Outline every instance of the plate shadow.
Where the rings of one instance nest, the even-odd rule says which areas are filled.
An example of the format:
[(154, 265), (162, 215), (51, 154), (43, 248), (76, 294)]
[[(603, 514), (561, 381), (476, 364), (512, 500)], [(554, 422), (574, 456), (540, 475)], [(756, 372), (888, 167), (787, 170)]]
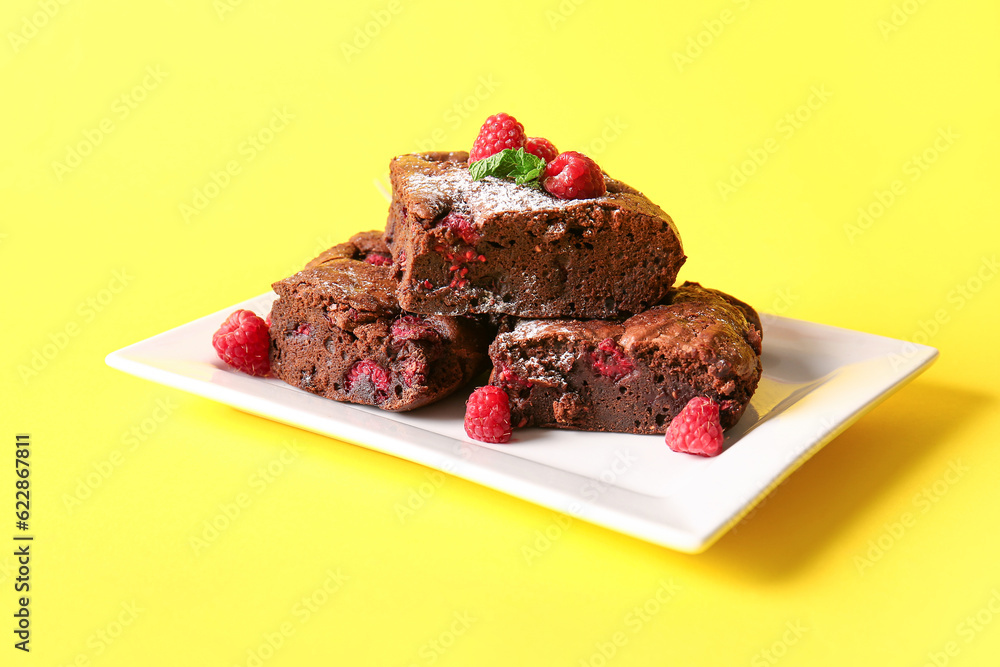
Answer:
[(743, 577), (766, 580), (788, 579), (806, 568), (875, 500), (908, 483), (908, 478), (921, 461), (946, 443), (951, 433), (962, 423), (988, 407), (992, 399), (965, 389), (918, 382), (904, 389), (868, 414), (827, 445), (775, 489), (746, 517), (704, 553), (693, 557)]

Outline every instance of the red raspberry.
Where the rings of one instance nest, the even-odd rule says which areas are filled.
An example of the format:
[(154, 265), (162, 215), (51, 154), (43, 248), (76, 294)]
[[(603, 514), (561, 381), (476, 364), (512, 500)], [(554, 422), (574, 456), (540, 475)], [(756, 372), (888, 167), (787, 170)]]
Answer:
[(255, 376), (267, 376), (270, 372), (269, 352), (270, 346), (267, 322), (251, 311), (242, 309), (231, 314), (213, 335), (212, 344), (221, 360), (233, 368)]
[(402, 316), (392, 323), (391, 328), (391, 333), (394, 341), (423, 340), (433, 343), (438, 343), (441, 339), (440, 333), (419, 315), (408, 314)]
[(498, 113), (488, 118), (482, 126), (470, 152), (469, 162), (471, 163), (482, 159), (506, 149), (518, 149), (524, 146), (526, 138), (523, 126), (513, 117), (505, 113)]
[(467, 401), (464, 425), (466, 433), (472, 439), (490, 443), (505, 443), (509, 441), (512, 433), (509, 401), (506, 393), (497, 386), (488, 385), (476, 389)]
[(368, 254), (364, 259), (365, 262), (376, 266), (384, 266), (392, 264), (392, 259), (390, 255), (382, 253), (373, 252)]
[(601, 169), (592, 159), (578, 152), (572, 151), (567, 151), (560, 154), (547, 164), (542, 177), (542, 184), (545, 190), (557, 197), (563, 199), (582, 199), (598, 197), (606, 194), (606, 187)]
[(669, 424), (665, 436), (666, 444), (674, 451), (712, 457), (721, 453), (724, 436), (720, 421), (720, 407), (716, 402), (708, 398), (699, 396), (691, 399), (683, 409)]
[(372, 384), (376, 390), (376, 395), (380, 392), (384, 393), (388, 390), (390, 383), (390, 377), (387, 371), (372, 360), (365, 359), (357, 362), (351, 366), (345, 378), (345, 391), (350, 392), (357, 380), (361, 377), (368, 377)]
[(419, 358), (412, 357), (405, 360), (402, 365), (401, 374), (406, 387), (425, 386), (427, 382), (427, 377), (430, 371), (428, 364)]
[(553, 144), (549, 140), (539, 137), (533, 137), (527, 139), (524, 145), (524, 150), (542, 159), (547, 163), (556, 158), (559, 153)]
[(471, 246), (475, 246), (481, 238), (481, 234), (473, 228), (471, 223), (467, 217), (453, 211), (451, 211), (436, 224), (451, 231), (455, 236), (459, 237), (462, 241)]
[(499, 362), (497, 366), (494, 374), (496, 385), (504, 389), (519, 393), (532, 387), (531, 383), (523, 378), (503, 362)]
[(600, 342), (596, 350), (591, 353), (591, 361), (597, 373), (605, 377), (611, 378), (615, 383), (633, 371), (635, 366), (613, 339), (609, 338)]

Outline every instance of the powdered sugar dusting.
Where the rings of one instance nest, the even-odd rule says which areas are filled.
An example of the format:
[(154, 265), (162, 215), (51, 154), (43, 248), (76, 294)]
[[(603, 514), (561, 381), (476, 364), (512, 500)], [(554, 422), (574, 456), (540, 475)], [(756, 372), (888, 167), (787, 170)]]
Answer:
[(517, 323), (509, 337), (515, 340), (527, 340), (539, 338), (550, 331), (557, 334), (566, 332), (566, 326), (569, 320), (521, 319)]
[(621, 326), (615, 322), (599, 320), (547, 319), (520, 319), (512, 331), (502, 334), (501, 337), (511, 341), (524, 342), (536, 340), (551, 334), (561, 340), (579, 340), (595, 342), (620, 334)]
[(479, 181), (474, 181), (467, 168), (454, 167), (433, 175), (417, 173), (410, 174), (407, 179), (407, 186), (418, 195), (428, 198), (444, 196), (449, 197), (455, 210), (480, 218), (506, 211), (540, 211), (558, 209), (590, 200), (565, 200), (554, 197), (543, 191), (489, 176)]

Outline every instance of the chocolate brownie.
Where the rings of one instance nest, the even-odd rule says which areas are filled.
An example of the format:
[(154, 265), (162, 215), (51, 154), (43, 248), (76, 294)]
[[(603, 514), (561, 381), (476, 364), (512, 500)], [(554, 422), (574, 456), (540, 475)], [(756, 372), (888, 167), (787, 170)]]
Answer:
[(404, 309), (425, 313), (503, 313), (524, 317), (612, 318), (642, 311), (664, 299), (686, 257), (676, 228), (670, 217), (634, 188), (604, 175), (608, 194), (597, 198), (574, 200), (559, 199), (543, 191), (490, 176), (475, 182), (468, 171), (467, 152), (406, 154), (391, 160), (390, 171), (393, 193), (385, 235), (396, 264), (399, 278), (398, 299)]
[(512, 425), (648, 434), (664, 433), (668, 424), (695, 395), (711, 398), (719, 404), (723, 429), (737, 423), (755, 390), (761, 374), (761, 323), (755, 311), (748, 305), (724, 293), (687, 282), (672, 290), (661, 304), (621, 322), (604, 320), (534, 319), (520, 320), (511, 331), (500, 333), (489, 349), (494, 368), (489, 382), (504, 389), (510, 400)]
[(470, 380), (487, 365), (486, 351), (492, 334), (491, 327), (474, 318), (411, 314), (399, 309), (391, 259), (379, 231), (361, 233), (328, 250), (309, 263), (305, 270), (272, 285), (279, 297), (271, 309), (271, 367), (275, 375), (289, 384), (332, 399), (375, 406), (392, 411), (410, 410), (442, 398)]

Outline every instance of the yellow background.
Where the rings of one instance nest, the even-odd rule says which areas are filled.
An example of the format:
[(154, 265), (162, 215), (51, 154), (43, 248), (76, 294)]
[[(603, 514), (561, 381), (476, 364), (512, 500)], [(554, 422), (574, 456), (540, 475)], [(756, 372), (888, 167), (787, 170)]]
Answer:
[[(14, 547), (0, 548), (0, 663), (47, 665), (861, 665), (993, 665), (1000, 654), (1000, 535), (997, 302), (1000, 9), (995, 2), (726, 0), (698, 3), (606, 2), (591, 0), (490, 3), (383, 0), (358, 2), (5, 0), (0, 15), (0, 260), (4, 288), (2, 438), (7, 442), (0, 541), (13, 545), (13, 435), (27, 431), (32, 437), (32, 652), (13, 649)], [(681, 277), (728, 290), (765, 311), (934, 345), (942, 355), (929, 371), (841, 435), (776, 490), (749, 518), (701, 556), (680, 554), (577, 521), (562, 527), (555, 513), (404, 461), (267, 421), (108, 369), (106, 353), (254, 295), (353, 231), (381, 227), (388, 207), (378, 187), (391, 156), (421, 148), (466, 149), (486, 116), (503, 109), (562, 149), (589, 152), (610, 173), (641, 189), (676, 219), (690, 257)], [(235, 506), (240, 514), (202, 549), (193, 540)], [(401, 519), (397, 509), (424, 494), (422, 507)], [(544, 547), (529, 563), (522, 549)]]

